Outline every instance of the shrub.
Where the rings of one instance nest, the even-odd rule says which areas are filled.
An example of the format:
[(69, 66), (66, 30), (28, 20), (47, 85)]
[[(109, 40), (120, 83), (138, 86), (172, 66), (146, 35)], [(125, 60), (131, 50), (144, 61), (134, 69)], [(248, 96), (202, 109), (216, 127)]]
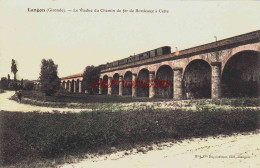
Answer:
[(233, 98), (229, 99), (225, 98), (220, 99), (212, 100), (212, 104), (213, 103), (217, 105), (227, 105), (244, 107), (249, 107), (260, 106), (260, 98), (254, 98), (244, 97), (242, 98)]
[(1, 163), (6, 164), (14, 163), (27, 158), (39, 159), (48, 157), (48, 158), (75, 153), (80, 153), (87, 152), (91, 150), (97, 151), (101, 148), (116, 146), (122, 144), (134, 144), (146, 142), (150, 142), (162, 139), (176, 139), (197, 136), (203, 136), (224, 133), (226, 134), (234, 132), (255, 130), (259, 128), (259, 112), (255, 110), (241, 109), (226, 111), (213, 111), (209, 112), (205, 111), (196, 112), (176, 110), (175, 111), (167, 110), (155, 110), (145, 109), (145, 110), (118, 112), (100, 111), (85, 113), (71, 113), (63, 114), (57, 113), (53, 114), (49, 113), (37, 113), (1, 112), (0, 117), (1, 118), (0, 127), (2, 131)]
[(23, 91), (23, 97), (31, 98), (31, 99), (40, 101), (44, 101), (45, 99), (45, 94), (39, 91), (32, 90), (30, 91)]
[(1, 81), (0, 86), (0, 88), (2, 89), (6, 89), (4, 90), (8, 89), (8, 79), (6, 77), (2, 77), (0, 83)]
[(18, 84), (16, 83), (18, 82), (12, 81), (11, 80), (8, 86), (8, 89), (13, 90), (18, 90), (19, 88)]
[(34, 86), (34, 82), (30, 81), (27, 81), (24, 86), (24, 89), (27, 90), (33, 90)]
[(68, 90), (61, 87), (55, 94), (55, 96), (65, 96), (69, 93)]

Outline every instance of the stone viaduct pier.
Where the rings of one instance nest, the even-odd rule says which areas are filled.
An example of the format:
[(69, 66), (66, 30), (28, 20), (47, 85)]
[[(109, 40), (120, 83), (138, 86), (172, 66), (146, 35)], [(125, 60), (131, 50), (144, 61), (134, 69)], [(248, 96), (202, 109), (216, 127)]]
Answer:
[[(112, 80), (119, 81), (119, 85), (105, 88), (100, 86), (99, 94), (139, 97), (148, 97), (152, 98), (156, 97), (165, 98), (183, 99), (198, 98), (210, 98), (214, 99), (224, 97), (260, 97), (260, 30), (252, 32), (195, 47), (175, 52), (171, 52), (169, 47), (164, 47), (139, 54), (103, 65), (100, 76), (100, 83), (105, 80), (108, 87)], [(134, 82), (138, 80), (150, 81), (152, 87), (124, 87), (124, 81), (129, 80)], [(63, 79), (63, 84), (71, 90), (74, 83), (74, 90), (81, 90), (77, 85), (81, 79), (76, 76), (73, 80), (69, 80)], [(154, 88), (155, 80), (166, 80), (171, 82), (168, 88)]]

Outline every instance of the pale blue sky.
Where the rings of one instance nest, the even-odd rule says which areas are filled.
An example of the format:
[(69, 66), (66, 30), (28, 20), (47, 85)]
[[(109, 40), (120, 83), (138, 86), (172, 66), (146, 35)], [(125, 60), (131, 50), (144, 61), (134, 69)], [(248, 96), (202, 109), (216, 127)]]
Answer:
[[(218, 40), (260, 29), (260, 3), (256, 1), (241, 1), (237, 2), (233, 1), (157, 1), (110, 1), (106, 0), (102, 1), (70, 0), (25, 0), (21, 1), (9, 0), (0, 0), (0, 77), (5, 76), (10, 72), (11, 59), (13, 58), (19, 62), (18, 73), (21, 78), (28, 79), (37, 79), (39, 76), (41, 60), (44, 58), (52, 58), (58, 66), (58, 72), (60, 77), (82, 72), (87, 65), (98, 65), (127, 57), (135, 53), (139, 53), (156, 48), (167, 45), (171, 46), (174, 52), (176, 46), (179, 50), (214, 41), (214, 36), (218, 36)], [(169, 11), (169, 13), (88, 13), (28, 13), (28, 8), (57, 8), (71, 9), (75, 8), (96, 9), (164, 9)]]

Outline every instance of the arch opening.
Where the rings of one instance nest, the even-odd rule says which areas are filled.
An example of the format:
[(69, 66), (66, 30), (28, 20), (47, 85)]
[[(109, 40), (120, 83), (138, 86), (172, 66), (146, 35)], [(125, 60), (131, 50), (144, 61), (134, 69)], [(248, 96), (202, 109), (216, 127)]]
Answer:
[(119, 95), (119, 84), (118, 86), (119, 80), (119, 74), (117, 73), (116, 72), (113, 76), (112, 81), (112, 87), (111, 85), (112, 89), (112, 95)]
[(102, 91), (102, 94), (105, 94), (105, 96), (108, 92), (108, 87), (107, 89), (108, 85), (108, 76), (106, 75), (104, 75), (102, 81), (102, 86), (101, 84), (102, 88), (101, 87)]
[(132, 95), (132, 72), (128, 71), (127, 71), (124, 76), (124, 82), (123, 91), (123, 95), (130, 96)]
[(187, 99), (196, 98), (194, 99), (207, 98), (211, 98), (211, 67), (208, 62), (207, 62), (203, 60), (192, 60), (187, 66), (184, 73), (183, 78), (183, 89), (184, 95)]
[(173, 71), (171, 67), (167, 65), (162, 65), (158, 70), (156, 74), (156, 80), (155, 85), (159, 86), (159, 87), (155, 89), (156, 93), (156, 97), (161, 98), (172, 98), (173, 96)]
[(260, 90), (259, 86), (260, 78), (260, 56), (259, 52), (255, 51), (243, 51), (236, 54), (229, 59), (226, 64), (223, 70), (221, 83), (222, 95), (224, 97), (258, 97), (259, 95)]
[(62, 88), (65, 89), (66, 89), (65, 86), (65, 81), (63, 81), (62, 84)]
[(74, 85), (75, 85), (75, 81), (73, 80), (72, 79), (71, 86), (71, 92), (75, 92)]
[(74, 91), (78, 93), (79, 91), (79, 83), (80, 85), (79, 79), (77, 79), (76, 84), (76, 91)]
[(143, 69), (139, 72), (138, 77), (138, 78), (136, 82), (138, 83), (136, 83), (137, 91), (137, 96), (140, 97), (149, 97), (149, 89), (148, 85), (149, 79), (149, 70), (145, 69)]
[(69, 88), (70, 82), (71, 81), (67, 81), (66, 90), (68, 90), (70, 92)]

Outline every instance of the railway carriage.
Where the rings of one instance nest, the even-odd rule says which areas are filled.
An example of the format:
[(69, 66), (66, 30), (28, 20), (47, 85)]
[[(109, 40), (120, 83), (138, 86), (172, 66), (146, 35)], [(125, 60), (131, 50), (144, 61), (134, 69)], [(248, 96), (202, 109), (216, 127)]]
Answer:
[(128, 63), (127, 58), (120, 60), (118, 62), (119, 65), (123, 65), (127, 63)]
[(145, 60), (151, 58), (158, 57), (166, 54), (170, 54), (171, 52), (171, 48), (169, 46), (165, 46), (160, 48), (159, 48), (149, 51), (136, 55), (128, 57), (129, 58), (122, 59), (118, 61), (115, 61), (111, 63), (107, 63), (105, 66), (106, 68), (110, 68), (118, 66), (127, 64), (128, 63), (136, 62), (141, 60)]

